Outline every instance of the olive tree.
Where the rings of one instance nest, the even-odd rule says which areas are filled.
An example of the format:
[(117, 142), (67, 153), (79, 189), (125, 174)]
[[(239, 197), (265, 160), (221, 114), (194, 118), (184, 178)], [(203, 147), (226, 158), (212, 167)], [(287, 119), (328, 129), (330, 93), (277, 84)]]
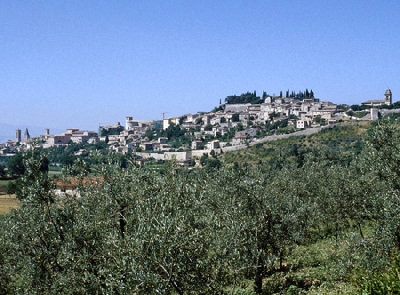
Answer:
[(368, 178), (369, 182), (365, 187), (370, 190), (373, 200), (373, 217), (376, 222), (376, 236), (379, 241), (381, 249), (385, 249), (386, 255), (390, 254), (395, 249), (399, 250), (400, 244), (400, 220), (399, 218), (400, 210), (400, 125), (398, 119), (390, 118), (386, 118), (376, 122), (369, 132), (367, 140), (367, 146), (360, 164), (360, 169), (364, 176)]
[(278, 177), (275, 171), (261, 167), (243, 168), (224, 168), (218, 171), (218, 176), (211, 179), (208, 194), (215, 196), (210, 198), (210, 208), (213, 208), (217, 221), (218, 243), (215, 250), (223, 257), (221, 261), (226, 267), (225, 280), (231, 284), (231, 289), (239, 288), (240, 282), (249, 279), (253, 281), (254, 291), (258, 294), (263, 293), (263, 279), (282, 268), (284, 256), (292, 244), (297, 242), (302, 238), (299, 214), (303, 214), (297, 205), (301, 202), (297, 196), (286, 194), (285, 179)]

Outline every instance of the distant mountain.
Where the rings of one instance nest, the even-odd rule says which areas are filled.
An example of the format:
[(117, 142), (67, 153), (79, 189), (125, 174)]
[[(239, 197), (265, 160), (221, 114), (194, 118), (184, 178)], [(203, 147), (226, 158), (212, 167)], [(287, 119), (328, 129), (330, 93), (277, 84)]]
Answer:
[[(34, 125), (22, 126), (3, 123), (0, 123), (0, 143), (4, 143), (8, 141), (9, 140), (15, 140), (16, 136), (16, 129), (21, 129), (22, 138), (23, 136), (26, 128), (28, 128), (29, 133), (31, 137), (36, 137), (45, 133), (45, 127), (33, 126)], [(57, 134), (62, 132), (62, 130), (58, 129), (50, 129), (50, 133), (53, 134)]]

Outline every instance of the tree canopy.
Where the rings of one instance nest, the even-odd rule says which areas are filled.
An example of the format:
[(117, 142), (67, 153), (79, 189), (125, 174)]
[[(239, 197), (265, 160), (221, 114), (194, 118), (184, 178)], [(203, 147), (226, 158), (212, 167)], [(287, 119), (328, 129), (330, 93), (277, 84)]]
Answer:
[(258, 104), (263, 102), (265, 98), (263, 99), (256, 95), (256, 91), (252, 92), (254, 93), (248, 92), (244, 93), (238, 96), (237, 95), (227, 96), (225, 99), (225, 103), (228, 104), (244, 104), (249, 103), (254, 104)]

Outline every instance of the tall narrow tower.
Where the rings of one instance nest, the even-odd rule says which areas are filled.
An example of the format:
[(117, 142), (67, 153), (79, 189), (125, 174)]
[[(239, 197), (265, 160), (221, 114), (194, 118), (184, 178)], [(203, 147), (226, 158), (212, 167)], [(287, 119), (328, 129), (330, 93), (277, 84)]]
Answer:
[(41, 136), (42, 139), (47, 140), (48, 140), (48, 139), (50, 135), (50, 130), (51, 129), (47, 128), (45, 129), (45, 133), (42, 135)]
[(19, 143), (21, 142), (21, 130), (20, 129), (16, 129), (16, 142)]
[(125, 129), (127, 130), (131, 130), (133, 126), (133, 117), (131, 116), (126, 116), (125, 125)]
[(390, 89), (387, 89), (385, 92), (384, 97), (385, 95), (384, 101), (385, 99), (385, 104), (387, 105), (391, 105), (392, 103), (392, 93)]
[(24, 134), (24, 142), (26, 142), (30, 141), (30, 137), (31, 138), (27, 127)]

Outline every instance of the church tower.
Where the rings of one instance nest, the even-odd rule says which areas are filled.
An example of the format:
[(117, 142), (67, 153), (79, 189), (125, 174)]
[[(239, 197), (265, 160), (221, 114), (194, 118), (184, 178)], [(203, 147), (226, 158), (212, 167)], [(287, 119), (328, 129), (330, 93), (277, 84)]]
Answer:
[(20, 129), (16, 129), (16, 142), (19, 143), (21, 142), (21, 130)]
[(29, 133), (28, 128), (25, 129), (24, 138), (24, 142), (29, 142), (31, 138)]
[(385, 95), (384, 101), (385, 99), (385, 104), (387, 105), (391, 105), (392, 103), (392, 93), (390, 89), (387, 89), (385, 92), (384, 97)]

